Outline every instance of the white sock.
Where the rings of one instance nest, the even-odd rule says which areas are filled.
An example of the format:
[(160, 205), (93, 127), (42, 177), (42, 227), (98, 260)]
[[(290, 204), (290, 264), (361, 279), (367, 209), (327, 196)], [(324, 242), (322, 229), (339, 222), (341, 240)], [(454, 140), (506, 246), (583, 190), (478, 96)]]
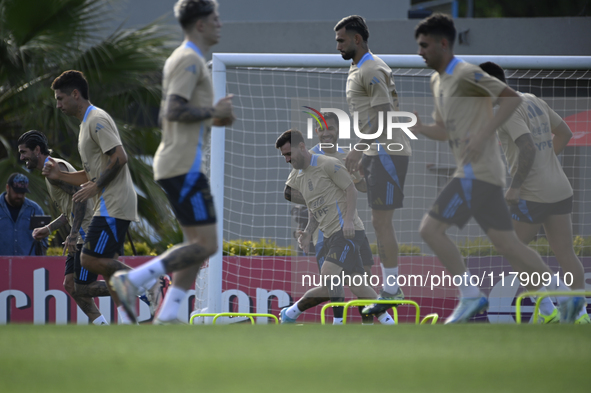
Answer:
[(141, 286), (137, 288), (140, 290), (140, 294), (142, 294), (153, 287), (153, 286), (157, 284), (158, 280), (159, 279), (150, 279), (150, 280), (146, 282)]
[(382, 324), (387, 325), (395, 325), (395, 322), (391, 315), (387, 312), (384, 312), (384, 313), (380, 315), (377, 317), (379, 322)]
[(109, 325), (107, 321), (102, 314), (92, 322), (95, 325)]
[(123, 306), (119, 306), (118, 308), (117, 306), (118, 316), (118, 324), (132, 324), (132, 322), (130, 318), (128, 316)]
[[(545, 287), (549, 291), (564, 291), (568, 292), (572, 290), (569, 287), (565, 285), (563, 281), (559, 279), (554, 275), (552, 275), (552, 281), (549, 285)], [(561, 304), (569, 300), (570, 297), (566, 296), (556, 296), (556, 299), (559, 304)]]
[(581, 317), (587, 314), (586, 305), (585, 305), (577, 316), (576, 319), (577, 320)]
[(333, 325), (343, 325), (343, 318), (333, 318)]
[(130, 271), (128, 277), (131, 283), (137, 287), (145, 288), (148, 282), (153, 279), (157, 280), (159, 276), (165, 274), (165, 269), (163, 264), (159, 257), (155, 257), (138, 268)]
[(300, 314), (302, 313), (297, 306), (297, 302), (287, 309), (286, 311), (286, 316), (292, 319), (297, 319)]
[(181, 303), (184, 299), (186, 295), (186, 290), (177, 287), (171, 286), (167, 292), (160, 311), (157, 316), (157, 319), (164, 321), (168, 321), (173, 320), (178, 318), (178, 313)]
[(466, 277), (467, 277), (464, 281), (464, 277), (462, 277), (462, 284), (458, 287), (461, 293), (461, 297), (464, 298), (475, 298), (480, 296), (480, 292), (479, 287), (471, 285), (470, 282), (469, 278), (471, 275), (469, 271), (466, 271)]
[(541, 300), (539, 309), (541, 313), (547, 316), (551, 315), (554, 311), (555, 307), (553, 303), (549, 297), (546, 297)]
[(382, 264), (381, 264), (383, 276), (383, 290), (391, 294), (397, 294), (399, 287), (397, 283), (398, 267), (391, 268), (387, 268)]

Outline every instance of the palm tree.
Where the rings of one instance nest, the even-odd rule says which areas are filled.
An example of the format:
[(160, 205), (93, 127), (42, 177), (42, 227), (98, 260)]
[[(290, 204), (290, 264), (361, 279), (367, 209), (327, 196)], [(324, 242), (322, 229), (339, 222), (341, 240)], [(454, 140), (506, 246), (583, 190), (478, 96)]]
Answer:
[[(160, 100), (161, 72), (164, 61), (171, 51), (171, 30), (157, 21), (138, 29), (117, 29), (105, 38), (103, 31), (112, 12), (110, 0), (0, 0), (0, 184), (4, 185), (10, 173), (27, 171), (17, 161), (16, 141), (23, 132), (32, 129), (44, 131), (55, 154), (69, 161), (77, 168), (82, 168), (77, 148), (78, 121), (65, 116), (56, 110), (51, 83), (63, 71), (73, 69), (83, 71), (89, 81), (91, 102), (107, 111), (116, 121), (129, 158), (129, 167), (138, 192), (141, 225), (132, 225), (134, 236), (149, 240), (154, 232), (159, 238), (174, 236), (178, 229), (168, 207), (165, 196), (158, 185), (153, 181), (150, 157), (154, 154), (160, 139), (160, 134), (155, 121)], [(28, 173), (32, 190), (31, 198), (55, 215), (54, 207), (49, 202), (43, 179), (38, 173)]]

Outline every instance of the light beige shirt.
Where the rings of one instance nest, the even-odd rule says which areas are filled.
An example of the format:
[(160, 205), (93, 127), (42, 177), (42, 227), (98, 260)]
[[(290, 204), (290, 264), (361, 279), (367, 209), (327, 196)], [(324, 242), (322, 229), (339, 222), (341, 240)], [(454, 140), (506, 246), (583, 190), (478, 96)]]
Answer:
[[(325, 150), (320, 149), (319, 145), (317, 145), (308, 151), (312, 154), (316, 154), (325, 155), (329, 157), (333, 157), (337, 159), (344, 165), (344, 160), (347, 154), (348, 153), (339, 148), (333, 153)], [(285, 184), (287, 185), (298, 175), (299, 170), (292, 169)], [(359, 172), (360, 171), (356, 171), (352, 174), (348, 173), (351, 177), (351, 179), (355, 182), (361, 181), (363, 178)], [(318, 242), (319, 234), (320, 229), (318, 227), (314, 232), (312, 236), (313, 243), (315, 246)]]
[[(154, 158), (154, 176), (156, 180), (167, 178), (200, 171), (203, 157), (203, 152), (209, 142), (210, 136), (211, 119), (199, 122), (185, 123), (167, 120), (162, 118), (162, 139)], [(166, 98), (171, 95), (177, 95), (187, 100), (192, 107), (212, 107), (214, 96), (211, 75), (199, 48), (190, 41), (186, 41), (172, 53), (165, 63), (163, 74), (163, 93), (160, 110), (162, 114), (165, 109)]]
[[(51, 184), (47, 178), (45, 178), (46, 185), (51, 199), (54, 203), (56, 207), (67, 219), (71, 227), (73, 225), (74, 217), (73, 207), (74, 205), (71, 195), (67, 193), (58, 186)], [(88, 231), (88, 228), (92, 219), (94, 210), (95, 199), (91, 198), (86, 203), (86, 209), (77, 240), (77, 244), (83, 244), (85, 235)], [(66, 161), (62, 159), (52, 157), (53, 160), (66, 166), (68, 172), (76, 172), (76, 169)]]
[[(108, 166), (109, 156), (105, 153), (122, 144), (117, 128), (112, 118), (103, 110), (91, 105), (87, 110), (80, 127), (78, 148), (88, 179), (96, 181)], [(128, 165), (124, 165), (115, 178), (104, 188), (97, 195), (94, 208), (94, 216), (111, 217), (131, 221), (139, 221), (137, 213), (137, 195), (131, 177)]]
[(525, 94), (519, 93), (523, 99), (522, 103), (506, 123), (497, 130), (511, 170), (511, 175), (514, 176), (518, 167), (519, 150), (514, 141), (522, 135), (531, 133), (536, 149), (536, 155), (531, 169), (520, 189), (520, 198), (529, 201), (545, 203), (551, 203), (563, 200), (573, 195), (573, 190), (554, 152), (552, 141), (553, 135), (551, 131), (560, 125), (563, 121), (561, 117), (547, 105), (545, 101), (531, 94)]
[(444, 123), (448, 136), (449, 144), (455, 157), (457, 168), (453, 177), (476, 179), (504, 187), (505, 183), (505, 168), (495, 133), (486, 140), (482, 155), (474, 162), (462, 166), (462, 153), (467, 139), (472, 135), (479, 132), (491, 119), (493, 115), (493, 102), (507, 86), (496, 78), (492, 77), (483, 71), (479, 67), (454, 58), (450, 63), (443, 75), (436, 72), (431, 76), (431, 87), (435, 100), (435, 108), (433, 116), (435, 121)]
[[(346, 96), (352, 123), (354, 120), (354, 113), (358, 112), (358, 130), (364, 134), (370, 134), (371, 124), (378, 122), (377, 112), (369, 109), (378, 105), (389, 104), (392, 111), (399, 111), (399, 104), (392, 71), (380, 58), (368, 51), (357, 64), (351, 64), (347, 80)], [(386, 122), (384, 121), (382, 133), (375, 143), (385, 143), (379, 147), (382, 151), (384, 149), (389, 155), (411, 156), (411, 149), (409, 141), (406, 135), (401, 129), (397, 128), (392, 131), (392, 139), (387, 138)], [(378, 155), (378, 150), (378, 145), (371, 145), (371, 148), (363, 153), (369, 155)], [(390, 151), (400, 149), (399, 145), (392, 146), (390, 150), (384, 146), (393, 143), (398, 143), (402, 145), (402, 151)], [(356, 143), (359, 138), (351, 131), (352, 143)], [(408, 121), (402, 118), (401, 122)]]
[[(287, 185), (299, 191), (302, 195), (310, 212), (314, 215), (319, 224), (319, 229), (323, 232), (325, 237), (329, 237), (342, 229), (347, 211), (346, 194), (344, 190), (353, 183), (346, 169), (338, 159), (321, 155), (312, 155), (311, 163), (306, 169), (298, 171), (295, 177), (288, 180)], [(354, 230), (364, 230), (363, 224), (355, 211), (354, 220)]]

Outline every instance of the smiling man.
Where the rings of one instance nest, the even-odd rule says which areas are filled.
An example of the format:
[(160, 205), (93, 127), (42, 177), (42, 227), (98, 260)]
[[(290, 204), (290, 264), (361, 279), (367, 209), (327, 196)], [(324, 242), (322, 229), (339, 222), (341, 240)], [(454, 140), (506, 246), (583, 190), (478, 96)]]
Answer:
[[(93, 215), (94, 199), (89, 199), (84, 202), (73, 202), (72, 197), (81, 188), (62, 182), (46, 178), (46, 184), (51, 199), (62, 214), (57, 218), (44, 227), (36, 228), (33, 232), (33, 238), (40, 240), (69, 223), (71, 230), (64, 243), (64, 254), (67, 253), (65, 273), (63, 286), (81, 309), (95, 325), (104, 325), (108, 323), (97, 307), (92, 298), (102, 296), (110, 296), (105, 280), (97, 281), (97, 274), (90, 272), (81, 266), (80, 260), (83, 243)], [(32, 130), (22, 134), (17, 143), (21, 161), (25, 162), (27, 169), (41, 171), (45, 163), (49, 160), (51, 151), (48, 147), (46, 137), (41, 131)], [(76, 172), (75, 168), (65, 160), (52, 158), (62, 172)]]

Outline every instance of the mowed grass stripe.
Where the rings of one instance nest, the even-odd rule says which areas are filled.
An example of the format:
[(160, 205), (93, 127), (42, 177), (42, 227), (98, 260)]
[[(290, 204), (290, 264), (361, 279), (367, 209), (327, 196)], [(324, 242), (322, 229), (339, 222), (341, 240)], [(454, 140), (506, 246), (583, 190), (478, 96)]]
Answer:
[(589, 391), (588, 371), (591, 364), (591, 330), (586, 326), (547, 326), (470, 324), (458, 326), (367, 326), (353, 325), (336, 327), (315, 325), (293, 326), (112, 326), (108, 327), (7, 325), (0, 327), (0, 392), (196, 392), (236, 392), (405, 391), (420, 392), (475, 391), (488, 392), (511, 391)]

